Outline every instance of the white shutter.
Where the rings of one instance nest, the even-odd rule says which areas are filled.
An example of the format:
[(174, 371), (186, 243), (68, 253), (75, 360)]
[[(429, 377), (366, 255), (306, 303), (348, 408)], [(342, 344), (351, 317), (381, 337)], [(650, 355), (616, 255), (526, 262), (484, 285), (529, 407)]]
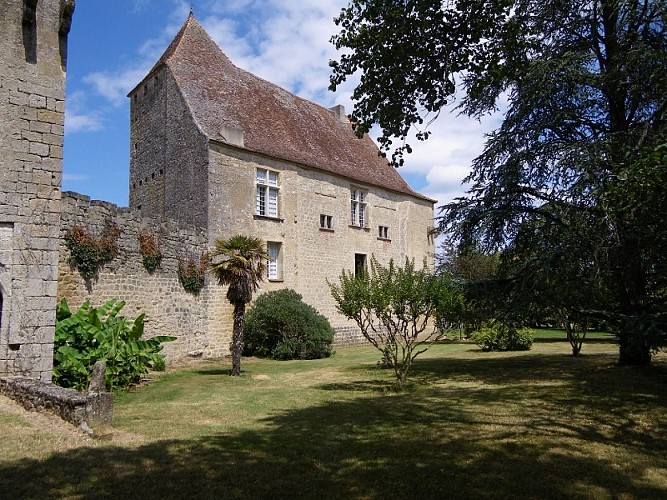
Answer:
[(278, 217), (278, 190), (274, 188), (268, 188), (269, 199), (268, 200), (267, 215), (271, 217)]

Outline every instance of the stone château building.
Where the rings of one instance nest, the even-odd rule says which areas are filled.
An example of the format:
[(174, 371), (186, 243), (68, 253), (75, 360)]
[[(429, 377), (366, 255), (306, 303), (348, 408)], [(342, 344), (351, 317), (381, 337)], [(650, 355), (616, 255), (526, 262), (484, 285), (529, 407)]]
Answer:
[(433, 256), (433, 201), (413, 191), (392, 166), (378, 154), (377, 147), (370, 138), (357, 139), (341, 105), (328, 109), (306, 100), (235, 66), (191, 14), (178, 34), (146, 77), (130, 92), (131, 114), (130, 207), (146, 215), (174, 219), (205, 228), (212, 248), (215, 239), (240, 234), (254, 235), (267, 242), (269, 260), (266, 290), (288, 287), (301, 293), (306, 301), (328, 317), (339, 333), (351, 326), (337, 314), (325, 280), (335, 280), (342, 270), (363, 268), (373, 255), (380, 261), (414, 259), (419, 263)]
[[(326, 280), (335, 280), (343, 269), (360, 270), (374, 255), (380, 262), (433, 259), (433, 201), (413, 191), (386, 161), (369, 138), (356, 138), (341, 106), (328, 109), (298, 97), (233, 65), (191, 15), (149, 74), (131, 91), (130, 208), (124, 208), (61, 190), (66, 46), (74, 0), (0, 0), (3, 22), (0, 26), (0, 307), (0, 375), (13, 374), (51, 380), (56, 299), (66, 298), (74, 309), (87, 299), (97, 306), (113, 298), (127, 302), (123, 313), (130, 317), (146, 312), (146, 335), (177, 335), (178, 341), (166, 345), (165, 353), (173, 359), (190, 354), (221, 355), (229, 352), (233, 312), (222, 288), (209, 277), (199, 294), (187, 293), (176, 278), (179, 259), (211, 249), (215, 240), (243, 233), (266, 240), (270, 261), (262, 291), (291, 287), (330, 319), (339, 345), (360, 340), (356, 326), (337, 313)], [(85, 281), (69, 263), (63, 235), (75, 225), (96, 236), (110, 223), (119, 229), (119, 256), (99, 270), (95, 280)], [(143, 266), (139, 240), (142, 233), (156, 236), (164, 256), (158, 269), (149, 273)]]
[(74, 0), (0, 0), (1, 21), (0, 26), (0, 374), (20, 374), (48, 381), (51, 377), (58, 268), (60, 208), (67, 38), (74, 8)]

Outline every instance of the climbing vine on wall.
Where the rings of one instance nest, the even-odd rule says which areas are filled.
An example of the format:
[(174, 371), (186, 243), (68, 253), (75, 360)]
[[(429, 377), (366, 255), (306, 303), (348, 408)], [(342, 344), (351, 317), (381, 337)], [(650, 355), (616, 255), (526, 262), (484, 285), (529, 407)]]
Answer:
[(161, 250), (161, 243), (159, 238), (149, 230), (145, 231), (140, 231), (137, 237), (140, 247), (140, 252), (142, 256), (142, 261), (145, 268), (149, 273), (153, 273), (160, 265), (163, 256)]
[(104, 229), (99, 237), (95, 237), (91, 235), (81, 226), (75, 226), (66, 231), (64, 238), (66, 246), (70, 253), (68, 260), (69, 265), (77, 269), (84, 280), (88, 281), (96, 277), (100, 269), (107, 263), (112, 261), (119, 253), (118, 239), (121, 233), (120, 228), (113, 222), (109, 220), (105, 224)]
[(208, 265), (208, 252), (203, 252), (198, 258), (192, 254), (187, 257), (178, 257), (178, 268), (177, 272), (179, 281), (185, 290), (190, 293), (198, 294), (205, 284), (205, 278)]

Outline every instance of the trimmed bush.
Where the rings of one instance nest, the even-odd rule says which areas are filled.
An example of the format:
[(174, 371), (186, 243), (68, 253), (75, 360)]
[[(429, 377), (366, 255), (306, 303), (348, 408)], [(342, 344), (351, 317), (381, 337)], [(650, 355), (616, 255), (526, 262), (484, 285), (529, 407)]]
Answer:
[(300, 294), (290, 289), (284, 289), (260, 295), (246, 316), (244, 330), (244, 355), (250, 356), (267, 357), (280, 360), (303, 359), (315, 359), (329, 357), (332, 353), (333, 331), (327, 319), (311, 306), (303, 302)]
[(533, 340), (531, 330), (527, 328), (516, 329), (516, 327), (499, 322), (495, 322), (490, 326), (483, 327), (481, 331), (472, 336), (472, 340), (485, 351), (521, 351), (531, 349)]

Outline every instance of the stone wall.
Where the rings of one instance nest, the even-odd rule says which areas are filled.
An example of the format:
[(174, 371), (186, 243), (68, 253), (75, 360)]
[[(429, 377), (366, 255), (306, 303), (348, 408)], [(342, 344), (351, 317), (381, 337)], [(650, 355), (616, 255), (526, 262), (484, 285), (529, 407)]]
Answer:
[[(350, 343), (349, 331), (355, 325), (338, 313), (326, 282), (336, 282), (342, 270), (354, 270), (356, 254), (365, 256), (369, 264), (372, 257), (385, 264), (391, 259), (402, 265), (406, 258), (415, 259), (419, 266), (425, 257), (432, 264), (434, 250), (433, 241), (429, 233), (433, 223), (433, 207), (430, 201), (388, 191), (375, 186), (354, 184), (347, 179), (288, 162), (277, 160), (221, 144), (211, 143), (210, 159), (209, 236), (223, 238), (240, 233), (256, 236), (267, 242), (278, 242), (281, 248), (279, 259), (282, 270), (280, 278), (261, 285), (263, 291), (285, 288), (292, 288), (302, 295), (304, 300), (328, 318), (335, 330), (341, 332), (341, 342)], [(277, 172), (279, 185), (278, 206), (278, 217), (264, 217), (256, 215), (256, 172), (258, 168)], [(362, 228), (350, 224), (350, 194), (352, 188), (362, 188), (367, 194), (366, 226)], [(320, 228), (320, 215), (332, 216), (332, 228)], [(388, 227), (388, 237), (379, 237), (378, 226)]]
[(147, 216), (165, 217), (206, 228), (208, 216), (207, 194), (208, 190), (208, 166), (207, 159), (208, 141), (194, 121), (170, 72), (162, 70), (148, 78), (131, 93), (130, 176), (129, 206)]
[(32, 411), (52, 413), (88, 432), (93, 432), (98, 429), (111, 424), (113, 408), (113, 395), (107, 392), (97, 393), (82, 393), (72, 389), (60, 387), (37, 380), (16, 377), (18, 378), (0, 378), (0, 393), (22, 404), (25, 409)]
[[(142, 312), (146, 314), (145, 329), (147, 336), (168, 335), (179, 337), (177, 341), (165, 344), (164, 352), (170, 361), (189, 355), (221, 356), (228, 352), (229, 334), (225, 331), (209, 332), (209, 310), (217, 295), (223, 295), (219, 286), (208, 277), (205, 288), (197, 295), (186, 292), (177, 278), (178, 257), (198, 256), (207, 249), (207, 239), (203, 230), (172, 221), (143, 217), (137, 212), (105, 202), (91, 201), (89, 197), (71, 192), (63, 192), (60, 238), (60, 269), (58, 283), (58, 300), (66, 298), (71, 308), (77, 308), (87, 299), (96, 307), (111, 299), (123, 300), (127, 303), (121, 314), (133, 319)], [(100, 271), (98, 278), (86, 283), (77, 270), (68, 264), (69, 252), (65, 245), (64, 236), (68, 229), (77, 226), (83, 227), (88, 234), (99, 237), (107, 221), (113, 222), (122, 231), (118, 243), (121, 253)], [(141, 232), (150, 232), (158, 237), (163, 258), (160, 267), (151, 274), (144, 268), (137, 235)], [(223, 303), (221, 308), (211, 313), (231, 316), (230, 309)]]
[(70, 0), (42, 0), (35, 2), (0, 0), (2, 19), (0, 26), (0, 186), (0, 374), (17, 374), (49, 381), (51, 376), (58, 252), (58, 235), (63, 142), (66, 43), (74, 2)]

